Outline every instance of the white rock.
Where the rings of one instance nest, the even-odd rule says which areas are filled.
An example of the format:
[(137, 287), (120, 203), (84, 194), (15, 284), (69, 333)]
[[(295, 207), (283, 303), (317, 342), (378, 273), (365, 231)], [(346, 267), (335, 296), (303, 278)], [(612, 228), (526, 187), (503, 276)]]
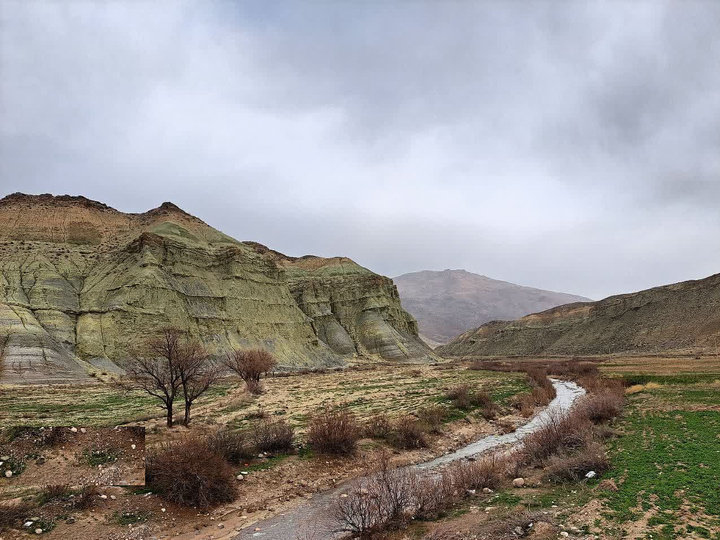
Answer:
[(86, 429), (84, 428), (80, 428), (81, 433), (86, 433)]
[(110, 499), (112, 500), (116, 500), (116, 496), (114, 495), (110, 495)]
[(166, 508), (161, 508), (161, 512), (164, 512), (162, 513), (166, 512)]
[(250, 473), (246, 471), (241, 471), (241, 473), (239, 474), (243, 475), (247, 475)]
[(513, 486), (517, 488), (523, 487), (525, 485), (525, 481), (524, 478), (518, 477), (520, 478), (515, 478), (512, 483), (513, 483)]
[(569, 533), (565, 531), (561, 531), (563, 532), (560, 532), (560, 536), (563, 537), (569, 537)]
[(5, 476), (8, 478), (12, 477), (13, 474), (11, 470), (6, 470), (5, 472)]
[(136, 445), (135, 444), (131, 444), (131, 449), (135, 450), (136, 449)]
[(26, 522), (25, 522), (23, 526), (25, 527), (29, 527), (33, 525), (33, 521), (28, 521)]
[(240, 481), (244, 480), (244, 476), (242, 474), (238, 474), (236, 477), (236, 480)]
[(71, 427), (70, 430), (71, 432), (76, 433), (77, 433), (78, 429), (75, 427)]
[(103, 494), (99, 496), (101, 497), (100, 498), (104, 500), (108, 498), (108, 496), (104, 494)]
[(486, 487), (482, 489), (482, 492), (486, 494), (490, 494), (493, 493), (493, 490), (489, 488)]
[(596, 477), (596, 472), (594, 471), (590, 471), (584, 476), (589, 479)]
[(38, 528), (36, 528), (34, 532), (39, 535), (40, 534), (42, 534), (43, 530), (44, 529)]

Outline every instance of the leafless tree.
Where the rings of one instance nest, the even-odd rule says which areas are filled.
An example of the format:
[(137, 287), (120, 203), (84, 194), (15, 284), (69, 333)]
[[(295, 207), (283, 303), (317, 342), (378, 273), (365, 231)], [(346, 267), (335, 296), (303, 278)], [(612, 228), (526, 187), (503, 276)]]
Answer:
[(276, 366), (277, 362), (273, 355), (268, 351), (260, 349), (253, 350), (235, 350), (227, 355), (224, 363), (226, 367), (236, 373), (246, 384), (248, 391), (254, 394), (259, 394), (261, 390), (260, 377), (271, 371)]
[(202, 346), (198, 342), (190, 341), (180, 346), (178, 358), (178, 368), (185, 406), (183, 425), (187, 426), (190, 421), (190, 412), (193, 402), (205, 392), (218, 379), (220, 372), (219, 368), (210, 358)]
[(181, 349), (183, 347), (180, 330), (169, 328), (163, 330), (160, 336), (151, 340), (147, 344), (147, 356), (135, 358), (127, 371), (129, 385), (133, 388), (138, 388), (159, 399), (162, 403), (161, 408), (166, 410), (167, 427), (173, 427), (173, 403), (182, 383), (181, 379), (180, 362)]

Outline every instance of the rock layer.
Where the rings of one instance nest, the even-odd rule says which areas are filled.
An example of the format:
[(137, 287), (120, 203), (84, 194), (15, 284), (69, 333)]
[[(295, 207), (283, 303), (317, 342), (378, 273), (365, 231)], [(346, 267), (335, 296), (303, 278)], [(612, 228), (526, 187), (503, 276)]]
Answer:
[(0, 341), (3, 346), (5, 373), (15, 380), (48, 380), (80, 378), (86, 373), (86, 360), (97, 364), (100, 358), (122, 363), (143, 341), (164, 326), (180, 327), (202, 341), (214, 355), (221, 355), (231, 348), (262, 346), (274, 352), (283, 366), (313, 366), (336, 365), (353, 355), (375, 354), (393, 360), (432, 358), (432, 352), (418, 339), (416, 321), (403, 311), (393, 282), (346, 259), (290, 258), (251, 242), (237, 242), (169, 203), (143, 214), (126, 214), (82, 197), (15, 194), (0, 200)]
[(693, 352), (697, 353), (715, 351), (720, 343), (720, 274), (700, 280), (689, 281), (628, 294), (614, 296), (597, 302), (568, 304), (510, 322), (491, 322), (461, 335), (446, 345), (435, 350), (440, 354), (451, 356), (559, 355), (628, 353)]

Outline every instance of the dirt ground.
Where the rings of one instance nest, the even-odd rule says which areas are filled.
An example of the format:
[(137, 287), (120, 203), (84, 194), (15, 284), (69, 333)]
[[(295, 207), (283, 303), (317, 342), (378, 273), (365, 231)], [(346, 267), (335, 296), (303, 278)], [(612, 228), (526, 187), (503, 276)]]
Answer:
[[(145, 463), (145, 437), (142, 429), (116, 428), (69, 427), (37, 428), (21, 431), (9, 442), (0, 445), (0, 457), (23, 460), (24, 470), (7, 478), (7, 459), (5, 471), (0, 465), (0, 491), (12, 488), (66, 484), (72, 486), (97, 485), (120, 485), (131, 486), (144, 485)], [(47, 433), (56, 432), (57, 442), (47, 443)]]
[[(247, 427), (260, 416), (285, 419), (295, 428), (298, 440), (302, 443), (309, 418), (324, 407), (346, 404), (362, 423), (380, 412), (394, 418), (438, 403), (449, 388), (463, 384), (488, 391), (504, 410), (501, 416), (488, 422), (478, 413), (470, 412), (444, 425), (442, 434), (429, 437), (429, 448), (394, 453), (393, 462), (398, 464), (425, 461), (441, 455), (488, 434), (505, 432), (525, 422), (507, 403), (512, 396), (528, 388), (523, 374), (472, 371), (459, 364), (439, 365), (375, 365), (368, 369), (352, 369), (341, 372), (296, 375), (265, 379), (265, 394), (252, 398), (239, 383), (198, 403), (194, 409), (191, 426), (166, 429), (161, 411), (157, 411), (153, 418), (132, 423), (146, 428), (146, 445), (149, 450), (163, 443), (191, 436), (205, 437), (221, 426)], [(239, 498), (231, 504), (216, 508), (207, 513), (174, 505), (145, 490), (107, 487), (95, 510), (72, 513), (71, 522), (57, 518), (54, 529), (43, 533), (43, 538), (93, 540), (128, 538), (159, 538), (216, 539), (231, 538), (239, 530), (252, 526), (258, 520), (279, 514), (318, 492), (331, 488), (346, 479), (362, 474), (376, 461), (382, 446), (377, 440), (360, 440), (360, 451), (351, 458), (334, 458), (313, 455), (265, 456), (239, 466), (236, 473), (247, 472), (238, 483)], [(0, 533), (4, 540), (26, 537), (24, 532)], [(26, 395), (28, 411), (36, 406)], [(53, 400), (63, 399), (55, 393)]]

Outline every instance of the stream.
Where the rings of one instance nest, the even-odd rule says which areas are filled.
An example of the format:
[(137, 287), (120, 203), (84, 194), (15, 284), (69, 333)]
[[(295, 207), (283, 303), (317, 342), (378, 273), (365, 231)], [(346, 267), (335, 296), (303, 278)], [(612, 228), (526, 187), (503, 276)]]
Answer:
[[(305, 529), (309, 529), (307, 539), (317, 540), (342, 538), (342, 535), (311, 533), (312, 529), (323, 524), (325, 511), (331, 502), (350, 487), (358, 479), (351, 479), (334, 489), (318, 493), (301, 505), (282, 514), (252, 524), (235, 536), (232, 540), (246, 540), (252, 538), (260, 538), (264, 540), (304, 540)], [(432, 470), (457, 460), (474, 457), (494, 448), (507, 445), (516, 445), (525, 437), (541, 428), (551, 416), (566, 412), (578, 398), (585, 394), (585, 390), (575, 383), (556, 379), (550, 379), (556, 391), (556, 396), (550, 404), (537, 414), (528, 422), (513, 432), (502, 435), (492, 435), (484, 437), (457, 450), (427, 462), (408, 466), (421, 470)]]

